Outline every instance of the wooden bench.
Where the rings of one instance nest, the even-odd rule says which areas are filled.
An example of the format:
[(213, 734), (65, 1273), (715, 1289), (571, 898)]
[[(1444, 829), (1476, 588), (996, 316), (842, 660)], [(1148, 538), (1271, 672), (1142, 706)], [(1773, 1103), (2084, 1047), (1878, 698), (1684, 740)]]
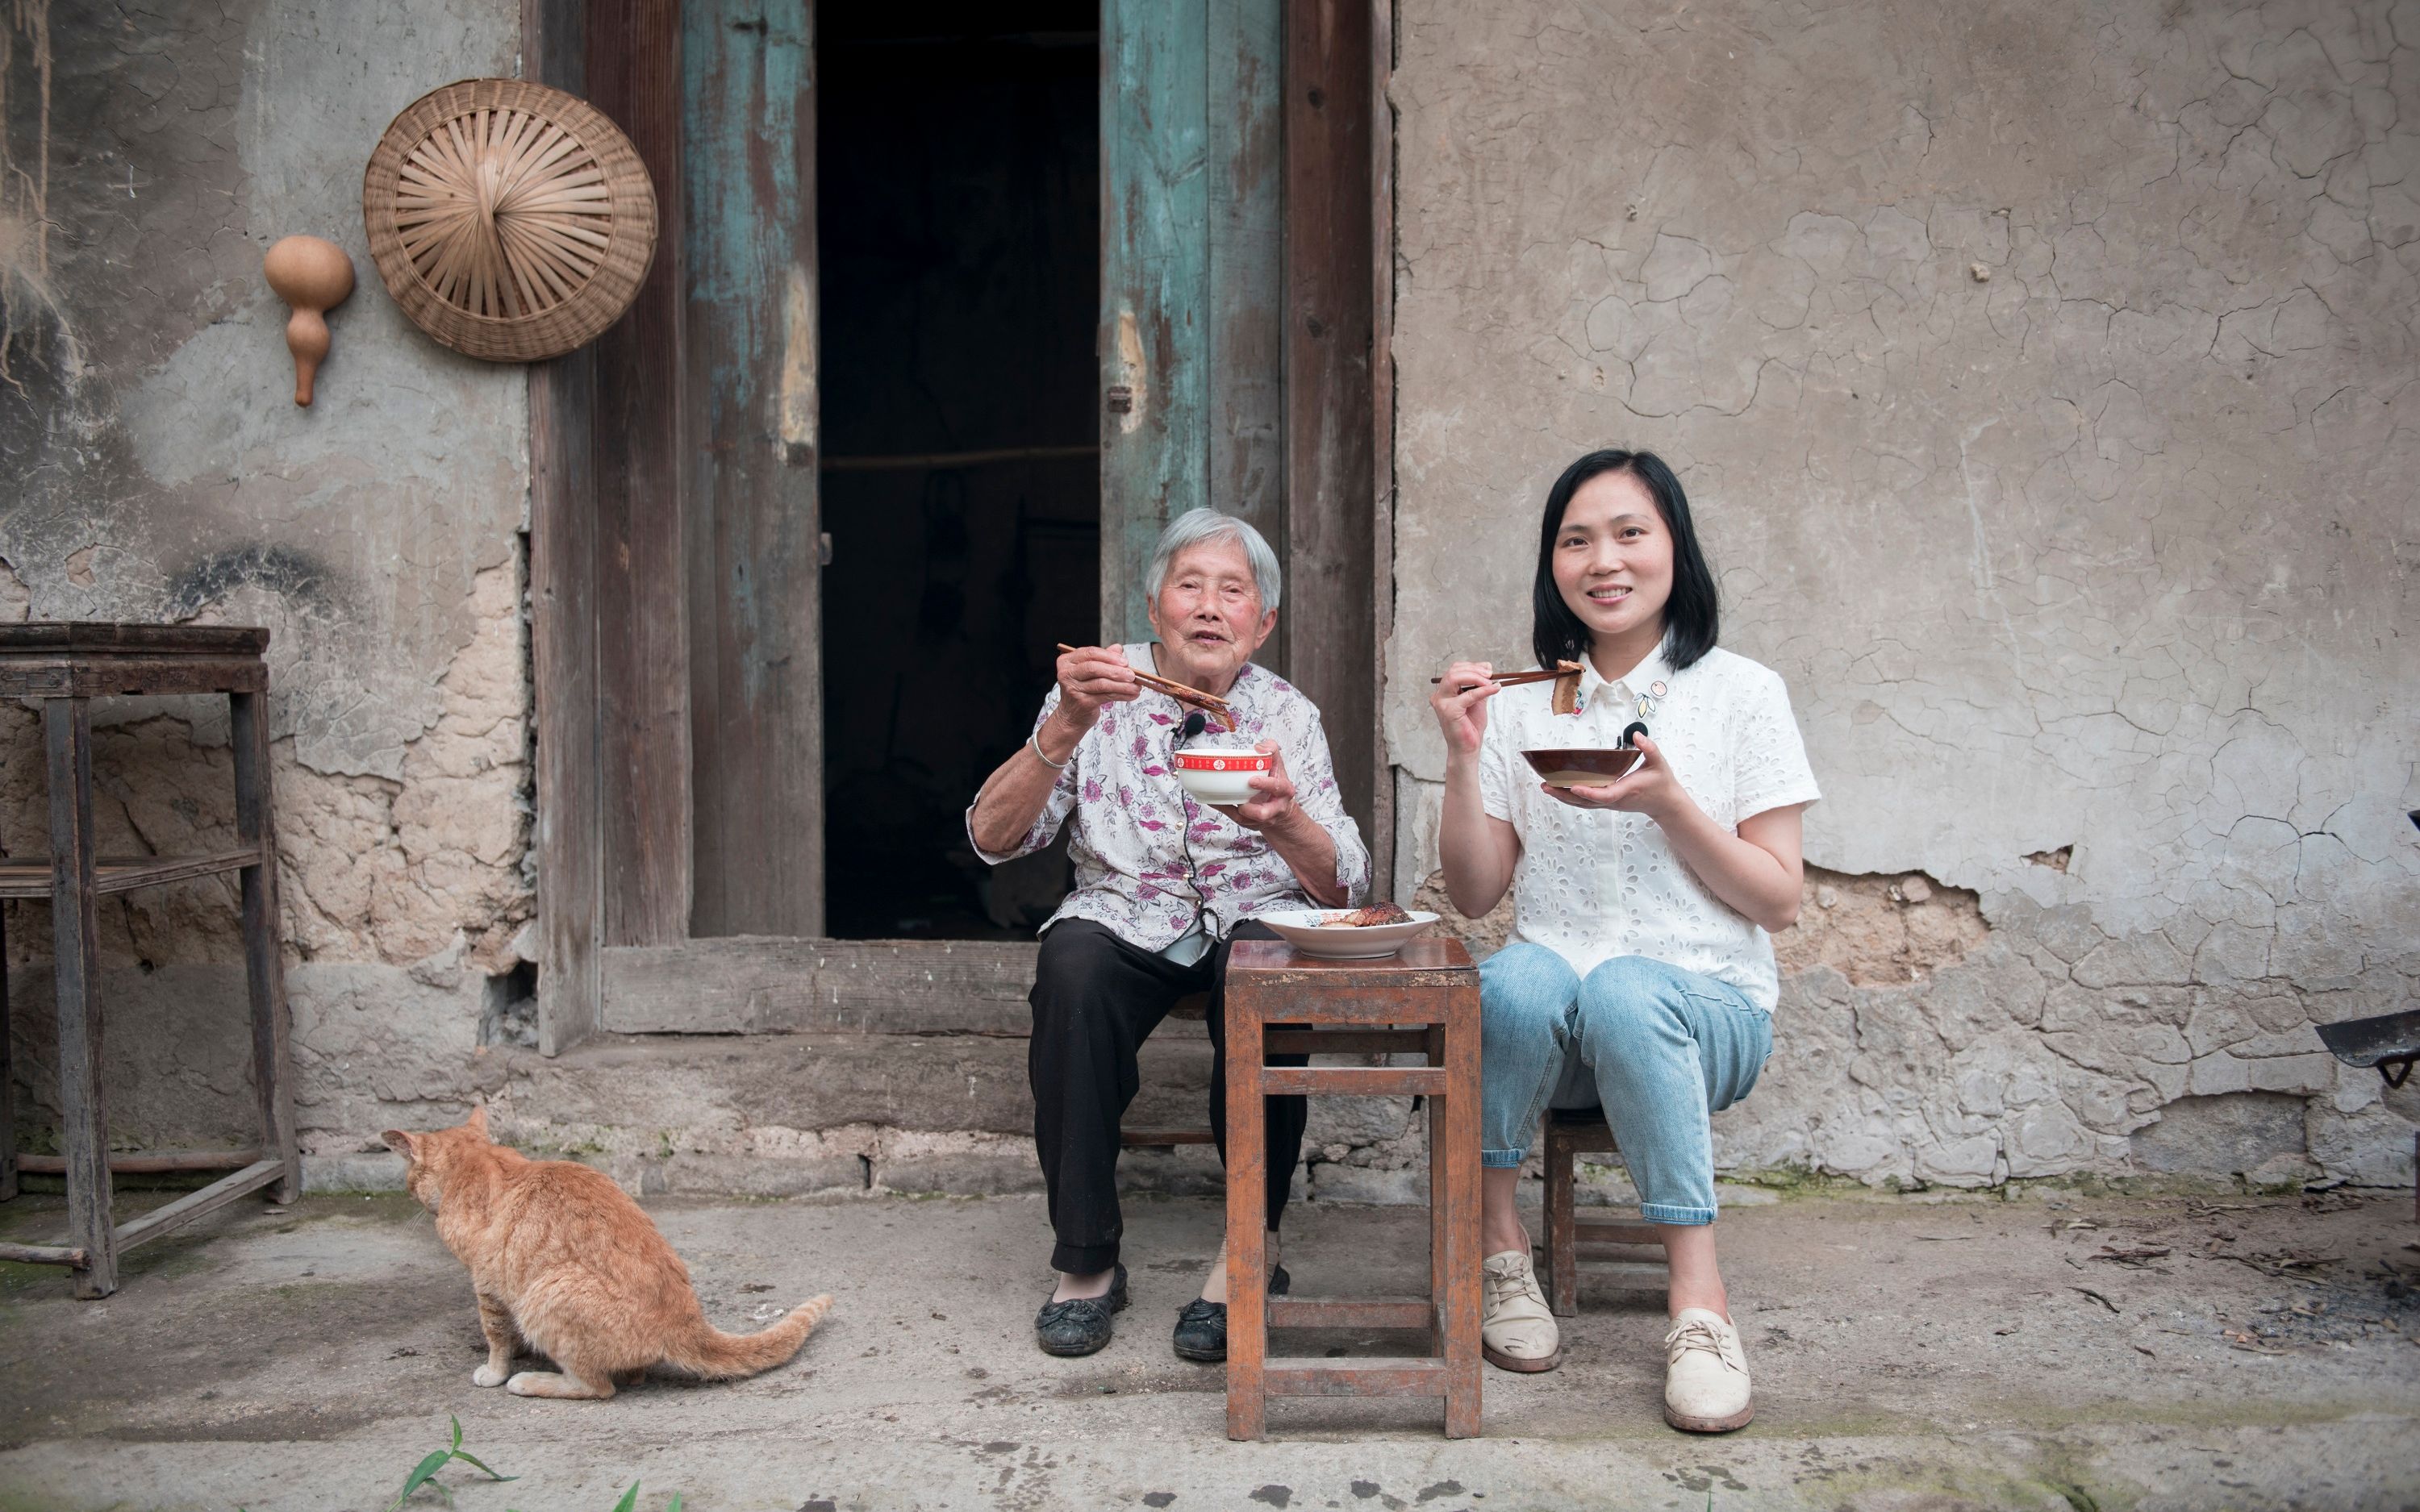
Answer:
[[(1580, 1213), (1575, 1204), (1575, 1158), (1579, 1153), (1619, 1153), (1617, 1143), (1599, 1108), (1550, 1110), (1545, 1121), (1544, 1169), (1545, 1238), (1541, 1275), (1552, 1313), (1567, 1317), (1576, 1314), (1577, 1263), (1583, 1254), (1600, 1262), (1596, 1272), (1626, 1286), (1661, 1290), (1668, 1286), (1668, 1268), (1656, 1228), (1630, 1211), (1629, 1215)], [(1652, 1256), (1638, 1255), (1640, 1247), (1652, 1251)]]

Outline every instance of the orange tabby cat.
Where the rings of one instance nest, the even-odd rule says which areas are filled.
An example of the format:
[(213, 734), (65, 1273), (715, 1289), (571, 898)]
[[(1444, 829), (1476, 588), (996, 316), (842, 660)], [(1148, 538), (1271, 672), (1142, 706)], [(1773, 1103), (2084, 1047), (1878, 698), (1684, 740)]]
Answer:
[[(614, 1395), (616, 1377), (634, 1379), (660, 1361), (709, 1379), (738, 1379), (791, 1359), (833, 1304), (830, 1295), (818, 1296), (753, 1335), (726, 1335), (706, 1322), (683, 1263), (644, 1212), (607, 1177), (579, 1163), (532, 1160), (489, 1140), (482, 1107), (460, 1127), (431, 1133), (384, 1132), (382, 1140), (408, 1158), (407, 1190), (435, 1214), (438, 1235), (471, 1272), (489, 1353), (472, 1381), (526, 1396), (602, 1400)], [(524, 1339), (561, 1370), (509, 1372), (519, 1343)]]

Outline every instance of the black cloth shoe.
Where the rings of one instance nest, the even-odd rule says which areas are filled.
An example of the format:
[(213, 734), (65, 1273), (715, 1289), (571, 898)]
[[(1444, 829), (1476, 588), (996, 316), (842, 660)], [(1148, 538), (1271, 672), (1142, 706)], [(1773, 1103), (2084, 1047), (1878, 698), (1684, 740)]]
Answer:
[(1044, 1352), (1058, 1356), (1083, 1356), (1096, 1352), (1112, 1340), (1112, 1315), (1128, 1304), (1127, 1272), (1121, 1262), (1115, 1266), (1111, 1288), (1104, 1297), (1046, 1303), (1035, 1318), (1036, 1339)]
[[(1227, 1305), (1197, 1297), (1180, 1311), (1173, 1337), (1174, 1353), (1182, 1359), (1201, 1363), (1221, 1363), (1227, 1359)], [(1286, 1295), (1290, 1288), (1290, 1276), (1281, 1265), (1273, 1272), (1267, 1289), (1269, 1297)]]

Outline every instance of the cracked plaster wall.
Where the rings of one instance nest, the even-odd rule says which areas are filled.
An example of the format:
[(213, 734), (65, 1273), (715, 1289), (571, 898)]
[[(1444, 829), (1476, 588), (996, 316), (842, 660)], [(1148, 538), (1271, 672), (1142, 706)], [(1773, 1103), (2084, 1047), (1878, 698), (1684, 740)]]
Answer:
[[(1682, 472), (1725, 589), (1725, 642), (1786, 676), (1827, 798), (1808, 813), (1810, 906), (1785, 938), (1776, 1055), (1753, 1098), (1717, 1120), (1721, 1163), (1965, 1185), (2083, 1172), (2229, 1174), (2254, 1130), (2263, 1175), (2408, 1183), (2420, 1100), (2320, 1055), (2309, 1025), (2408, 1007), (2420, 966), (2414, 731), (2420, 728), (2420, 4), (2377, 0), (2216, 8), (2128, 0), (1978, 5), (1402, 0), (1398, 23), (1397, 600), (1386, 720), (1399, 781), (1399, 896), (1430, 881), (1442, 750), (1424, 702), (1426, 676), (1456, 653), (1522, 660), (1536, 508), (1561, 465), (1602, 443), (1652, 446)], [(2199, 1142), (2152, 1134), (2167, 1107), (2234, 1133)]]
[[(298, 0), (53, 7), (30, 0), (0, 14), (6, 174), (0, 174), (0, 454), (15, 485), (0, 505), (0, 617), (259, 624), (270, 627), (276, 797), (301, 1123), (306, 1148), (351, 1148), (380, 1125), (380, 1103), (456, 1102), (477, 1083), (479, 1027), (531, 912), (522, 530), (527, 489), (523, 372), (459, 358), (421, 336), (387, 298), (365, 249), (359, 205), (362, 167), (392, 115), (431, 87), (461, 77), (515, 72), (520, 17), (515, 0), (427, 0), (402, 7)], [(112, 1134), (121, 1142), (222, 1143), (251, 1137), (252, 1119), (232, 878), (105, 899), (101, 931)], [(230, 842), (233, 797), (223, 701), (114, 701), (97, 709), (96, 818), (104, 851), (172, 853)], [(283, 306), (260, 280), (261, 252), (296, 231), (329, 237), (353, 255), (357, 289), (329, 318), (334, 342), (310, 409), (294, 406)], [(22, 1119), (38, 1139), (54, 1117), (47, 905), (7, 905)], [(0, 845), (19, 856), (47, 853), (38, 718), (15, 706), (0, 709)]]

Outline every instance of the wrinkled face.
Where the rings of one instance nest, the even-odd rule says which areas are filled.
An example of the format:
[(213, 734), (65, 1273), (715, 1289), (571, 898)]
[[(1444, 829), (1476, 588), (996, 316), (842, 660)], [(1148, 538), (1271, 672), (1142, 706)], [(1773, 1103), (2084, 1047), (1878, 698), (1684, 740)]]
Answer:
[(1167, 676), (1208, 691), (1222, 693), (1273, 630), (1277, 611), (1265, 609), (1244, 547), (1233, 540), (1218, 540), (1190, 547), (1171, 559), (1160, 591), (1149, 608), (1149, 619), (1168, 662)]
[(1651, 493), (1637, 477), (1624, 471), (1590, 478), (1570, 499), (1554, 548), (1553, 578), (1563, 600), (1595, 638), (1605, 640), (1641, 631), (1659, 633), (1672, 589), (1674, 565), (1673, 539)]
[(380, 1135), (383, 1142), (407, 1157), (406, 1192), (433, 1213), (438, 1211), (447, 1170), (453, 1155), (467, 1146), (489, 1144), (485, 1110), (475, 1107), (465, 1124), (450, 1129), (419, 1134), (389, 1129)]

